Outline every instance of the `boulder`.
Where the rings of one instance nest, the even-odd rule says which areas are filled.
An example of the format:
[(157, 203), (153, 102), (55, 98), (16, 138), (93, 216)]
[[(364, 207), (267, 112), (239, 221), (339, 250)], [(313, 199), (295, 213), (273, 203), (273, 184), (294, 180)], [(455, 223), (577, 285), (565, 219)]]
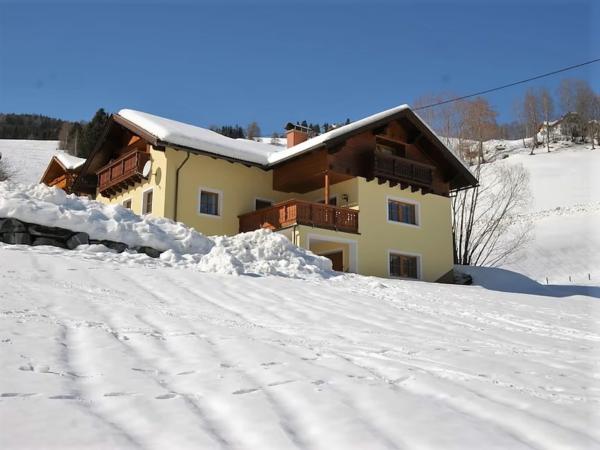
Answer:
[(139, 253), (143, 253), (153, 258), (158, 258), (162, 252), (159, 251), (151, 247), (143, 246), (138, 246), (140, 247), (136, 247), (132, 248)]
[(26, 225), (22, 222), (16, 219), (12, 218), (8, 218), (4, 219), (0, 219), (0, 234), (7, 233), (11, 233), (15, 232), (22, 233), (28, 232), (27, 231)]
[(68, 230), (60, 228), (50, 227), (34, 224), (30, 224), (28, 227), (28, 231), (32, 236), (37, 237), (42, 237), (61, 240), (64, 242), (73, 234), (73, 231)]
[(110, 249), (114, 250), (119, 253), (122, 253), (126, 248), (127, 250), (127, 246), (126, 244), (114, 241), (106, 240), (102, 240), (95, 243), (101, 244), (105, 246)]
[(36, 246), (40, 246), (44, 245), (57, 247), (62, 248), (67, 248), (66, 245), (63, 240), (47, 237), (34, 237), (31, 245)]
[(10, 232), (8, 233), (0, 233), (0, 241), (8, 244), (19, 245), (17, 244), (24, 245), (31, 245), (31, 237), (28, 233), (24, 232)]
[(86, 245), (90, 243), (88, 234), (83, 232), (79, 232), (72, 235), (66, 242), (66, 247), (69, 249), (74, 249), (80, 245)]

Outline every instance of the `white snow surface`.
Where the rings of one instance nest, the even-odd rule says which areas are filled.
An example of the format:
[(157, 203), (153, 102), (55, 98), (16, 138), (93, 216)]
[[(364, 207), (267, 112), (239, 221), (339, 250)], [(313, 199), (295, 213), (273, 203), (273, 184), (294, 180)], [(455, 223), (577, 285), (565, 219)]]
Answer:
[(181, 449), (499, 449), (600, 449), (599, 404), (600, 400), (598, 300), (583, 296), (539, 296), (522, 293), (504, 293), (479, 287), (453, 286), (347, 275), (303, 280), (275, 277), (228, 276), (172, 267), (144, 255), (95, 253), (87, 249), (68, 251), (50, 247), (0, 246), (0, 448)]
[(568, 142), (553, 143), (549, 154), (544, 147), (536, 150), (534, 155), (529, 155), (529, 149), (523, 147), (522, 141), (506, 141), (506, 150), (493, 155), (494, 142), (488, 143), (490, 160), (503, 154), (509, 156), (505, 159), (497, 159), (492, 164), (520, 164), (529, 172), (532, 197), (529, 207), (517, 220), (528, 225), (532, 231), (532, 240), (521, 249), (513, 260), (503, 264), (503, 268), (519, 272), (537, 281), (557, 285), (600, 283), (600, 176), (600, 150), (592, 150), (589, 144), (575, 144)]
[(13, 181), (29, 184), (39, 182), (50, 161), (55, 154), (65, 154), (58, 149), (58, 141), (24, 140), (14, 140), (0, 139), (0, 152), (2, 155), (2, 161), (6, 163), (12, 174)]
[[(250, 273), (264, 275), (280, 275), (294, 277), (327, 276), (331, 274), (331, 261), (295, 246), (282, 235), (265, 230), (260, 230), (229, 237), (207, 237), (182, 224), (168, 219), (137, 215), (130, 210), (119, 205), (108, 205), (83, 197), (68, 195), (60, 189), (43, 185), (23, 185), (12, 182), (0, 182), (0, 218), (14, 218), (29, 223), (69, 229), (75, 232), (86, 232), (92, 239), (117, 241), (132, 246), (149, 246), (164, 252), (160, 259), (171, 265), (191, 267), (197, 270), (231, 274)], [(87, 250), (95, 253), (99, 251), (96, 245)]]

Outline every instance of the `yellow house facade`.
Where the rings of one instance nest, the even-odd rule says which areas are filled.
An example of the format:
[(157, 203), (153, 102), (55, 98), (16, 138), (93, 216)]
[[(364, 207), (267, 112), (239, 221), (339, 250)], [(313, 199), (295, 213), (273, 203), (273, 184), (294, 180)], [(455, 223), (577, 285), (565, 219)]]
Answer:
[(476, 184), (476, 179), (408, 107), (402, 106), (314, 137), (300, 127), (288, 123), (288, 148), (228, 138), (201, 128), (131, 110), (124, 110), (113, 116), (103, 138), (84, 166), (76, 188), (106, 203), (124, 205), (139, 214), (150, 214), (182, 222), (207, 235), (230, 235), (264, 227), (285, 235), (295, 244), (331, 259), (335, 270), (384, 277), (414, 278), (429, 281), (451, 281), (453, 264), (450, 191)]

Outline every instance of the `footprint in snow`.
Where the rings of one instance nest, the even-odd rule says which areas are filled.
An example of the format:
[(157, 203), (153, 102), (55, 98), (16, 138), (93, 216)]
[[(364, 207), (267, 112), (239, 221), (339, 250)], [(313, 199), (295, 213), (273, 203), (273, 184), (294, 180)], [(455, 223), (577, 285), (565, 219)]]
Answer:
[(130, 396), (135, 395), (135, 393), (119, 392), (110, 392), (104, 394), (104, 397), (113, 397)]
[(166, 393), (168, 394), (163, 394), (155, 397), (155, 399), (161, 400), (168, 399), (172, 399), (178, 396), (178, 394), (176, 393)]
[(255, 392), (261, 390), (258, 388), (250, 388), (248, 389), (243, 389), (235, 391), (231, 394), (236, 395), (241, 395)]
[(36, 395), (36, 393), (17, 393), (10, 392), (6, 393), (2, 393), (0, 394), (0, 398), (4, 398), (21, 397), (28, 397)]

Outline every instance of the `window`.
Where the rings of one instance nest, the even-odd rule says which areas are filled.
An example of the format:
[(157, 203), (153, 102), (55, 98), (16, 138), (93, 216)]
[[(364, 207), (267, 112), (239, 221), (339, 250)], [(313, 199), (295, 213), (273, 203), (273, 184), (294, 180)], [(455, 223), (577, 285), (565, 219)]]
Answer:
[(399, 254), (389, 253), (389, 273), (391, 277), (398, 277), (418, 279), (418, 257)]
[(201, 189), (200, 194), (200, 205), (199, 210), (200, 214), (208, 215), (213, 216), (220, 216), (220, 209), (219, 200), (220, 194), (217, 192)]
[(131, 209), (132, 207), (132, 201), (131, 199), (127, 199), (123, 201), (122, 206), (128, 209)]
[(258, 199), (255, 199), (255, 210), (258, 210), (268, 208), (272, 206), (273, 202), (268, 200), (260, 199), (256, 198)]
[(389, 221), (402, 223), (414, 225), (418, 225), (417, 220), (417, 205), (400, 201), (388, 199), (388, 219)]
[(376, 150), (382, 153), (388, 154), (390, 155), (402, 157), (406, 157), (406, 150), (405, 145), (401, 144), (387, 145), (380, 143), (376, 143)]
[(142, 214), (151, 214), (152, 212), (153, 200), (153, 190), (151, 189), (149, 190), (144, 192), (143, 195), (142, 210)]

